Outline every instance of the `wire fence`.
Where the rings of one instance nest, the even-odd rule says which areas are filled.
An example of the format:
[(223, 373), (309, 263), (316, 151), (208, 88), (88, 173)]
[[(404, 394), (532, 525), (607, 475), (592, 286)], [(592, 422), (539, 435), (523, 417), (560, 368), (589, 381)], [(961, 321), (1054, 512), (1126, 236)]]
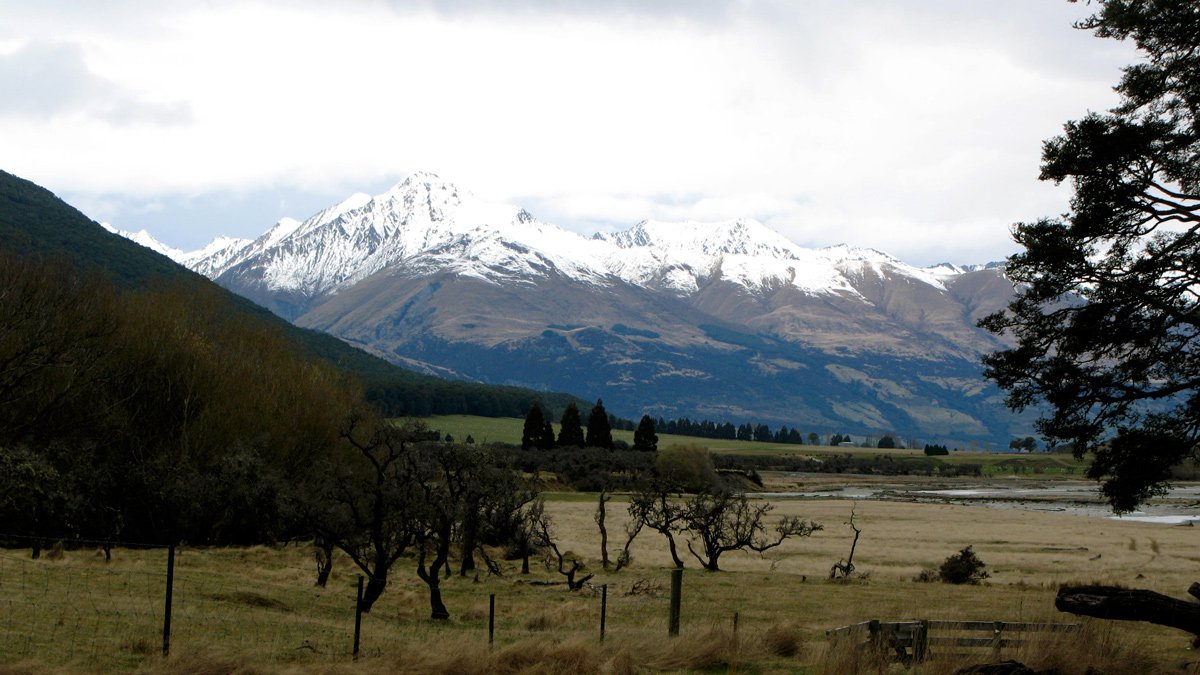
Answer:
[[(123, 548), (129, 544), (121, 541), (112, 561), (107, 561), (103, 551), (75, 542), (65, 551), (61, 547), (45, 548), (35, 560), (28, 549), (0, 549), (0, 662), (35, 660), (44, 663), (115, 661), (135, 665), (145, 657), (165, 651), (164, 623), (167, 618), (168, 548)], [(216, 643), (233, 652), (269, 651), (280, 659), (318, 654), (349, 657), (352, 649), (356, 595), (343, 576), (328, 588), (313, 587), (314, 570), (283, 566), (268, 548), (222, 549), (179, 549), (173, 569), (169, 640), (172, 648), (189, 648)], [(387, 636), (375, 636), (374, 648), (384, 648)]]
[[(219, 644), (222, 654), (253, 653), (281, 662), (316, 659), (347, 660), (354, 658), (358, 572), (343, 558), (326, 588), (315, 587), (315, 566), (304, 566), (300, 549), (286, 556), (271, 547), (178, 548), (171, 566), (169, 549), (121, 542), (104, 542), (117, 547), (110, 562), (96, 542), (72, 542), (67, 548), (0, 533), (0, 541), (44, 544), (38, 559), (31, 558), (29, 547), (0, 549), (0, 663), (35, 662), (48, 665), (97, 664), (133, 668), (151, 656), (182, 650), (196, 650)], [(394, 652), (412, 643), (413, 633), (435, 630), (427, 620), (426, 594), (396, 579), (363, 627), (362, 655), (370, 656)], [(571, 624), (602, 625), (603, 615), (583, 619), (567, 608), (549, 609), (544, 615), (513, 616), (503, 598), (497, 618), (495, 596), (478, 587), (465, 602), (456, 625), (477, 632), (479, 641), (490, 641), (495, 630), (507, 635), (541, 630), (540, 621), (559, 627)], [(607, 596), (596, 595), (595, 606), (607, 606)], [(395, 602), (397, 596), (408, 598), (407, 604)], [(163, 627), (169, 615), (169, 632)]]

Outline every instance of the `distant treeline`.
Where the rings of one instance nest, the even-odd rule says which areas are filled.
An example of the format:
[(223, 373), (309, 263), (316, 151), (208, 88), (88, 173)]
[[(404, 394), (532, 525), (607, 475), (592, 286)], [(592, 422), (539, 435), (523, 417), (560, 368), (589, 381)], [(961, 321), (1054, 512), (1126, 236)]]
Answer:
[[(804, 434), (798, 429), (782, 425), (774, 431), (766, 424), (756, 424), (744, 423), (736, 426), (729, 422), (718, 423), (707, 420), (695, 421), (685, 417), (669, 421), (659, 416), (655, 424), (655, 429), (660, 433), (718, 439), (755, 441), (791, 444), (818, 444), (823, 438), (814, 432)], [(849, 435), (834, 434), (827, 439), (831, 445), (850, 440)]]

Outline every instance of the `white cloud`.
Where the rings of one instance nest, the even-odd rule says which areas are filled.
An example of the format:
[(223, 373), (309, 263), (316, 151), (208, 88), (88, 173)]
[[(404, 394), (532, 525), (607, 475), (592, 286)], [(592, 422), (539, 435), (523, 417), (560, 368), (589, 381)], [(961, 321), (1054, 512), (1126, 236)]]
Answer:
[[(356, 3), (164, 2), (149, 11), (139, 3), (112, 2), (105, 13), (62, 2), (0, 9), (0, 87), (29, 94), (21, 115), (0, 115), (4, 168), (94, 203), (127, 205), (113, 213), (93, 213), (129, 230), (136, 204), (165, 203), (154, 216), (169, 227), (176, 204), (205, 195), (355, 191), (416, 169), (437, 170), (486, 197), (520, 202), (548, 220), (585, 231), (631, 224), (642, 218), (758, 218), (808, 246), (846, 242), (874, 246), (918, 263), (942, 257), (973, 263), (1006, 255), (1010, 223), (1064, 210), (1063, 192), (1035, 182), (1041, 141), (1074, 116), (1112, 105), (1117, 66), (1133, 58), (1129, 48), (1073, 30), (1069, 23), (1090, 11), (1086, 6), (1030, 0), (985, 4), (940, 0), (852, 3), (775, 1), (637, 3), (431, 2), (421, 5), (365, 1)], [(42, 49), (53, 39), (72, 46), (48, 50), (46, 75), (36, 84), (5, 79), (4, 59)], [(90, 115), (66, 114), (98, 98), (107, 101)], [(208, 239), (220, 222), (191, 240)]]

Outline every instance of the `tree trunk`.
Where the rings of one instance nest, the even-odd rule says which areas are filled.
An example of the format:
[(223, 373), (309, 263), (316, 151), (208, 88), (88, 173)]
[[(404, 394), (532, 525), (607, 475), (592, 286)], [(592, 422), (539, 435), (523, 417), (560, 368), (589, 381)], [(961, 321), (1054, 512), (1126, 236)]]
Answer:
[(430, 592), (431, 620), (448, 620), (450, 616), (448, 611), (442, 600), (439, 584), (437, 580), (439, 578), (435, 575), (430, 578), (434, 581), (427, 582)]
[(333, 551), (334, 547), (332, 543), (328, 541), (322, 541), (313, 544), (316, 547), (317, 577), (315, 585), (322, 588), (326, 587), (327, 582), (332, 570), (333, 564)]
[(682, 569), (684, 565), (677, 552), (676, 543), (673, 536), (669, 532), (665, 533), (669, 543), (669, 549), (671, 556), (676, 568)]
[(530, 574), (530, 569), (529, 563), (530, 555), (527, 549), (522, 556), (522, 565), (521, 574)]
[(375, 574), (369, 576), (364, 592), (361, 606), (363, 613), (368, 613), (376, 600), (381, 596), (385, 589), (387, 584), (387, 572), (376, 570)]
[(1143, 621), (1175, 628), (1188, 632), (1194, 635), (1193, 646), (1200, 646), (1200, 604), (1176, 599), (1152, 591), (1103, 586), (1060, 587), (1054, 604), (1058, 610), (1079, 615), (1112, 620)]
[(608, 555), (607, 546), (608, 538), (606, 526), (606, 502), (609, 498), (607, 493), (602, 490), (599, 496), (599, 501), (595, 519), (600, 533), (601, 539), (600, 547), (602, 556), (602, 566), (604, 570), (608, 570), (610, 566), (610, 560)]
[[(474, 516), (468, 516), (463, 524), (461, 546), (461, 554), (462, 558), (459, 572), (460, 576), (465, 577), (476, 570), (474, 555), (477, 541), (478, 518)], [(475, 513), (479, 507), (473, 503), (474, 509), (471, 513)]]

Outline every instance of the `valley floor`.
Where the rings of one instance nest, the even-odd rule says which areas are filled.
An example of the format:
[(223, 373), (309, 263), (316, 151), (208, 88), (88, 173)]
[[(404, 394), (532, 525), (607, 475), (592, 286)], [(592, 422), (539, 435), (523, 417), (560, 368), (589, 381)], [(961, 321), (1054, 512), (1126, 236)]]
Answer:
[[(632, 546), (633, 566), (616, 574), (601, 569), (594, 495), (547, 496), (562, 547), (586, 559), (593, 589), (568, 594), (563, 586), (535, 584), (562, 578), (540, 564), (525, 578), (515, 562), (505, 561), (505, 576), (453, 576), (442, 585), (453, 620), (444, 624), (429, 623), (427, 593), (406, 560), (362, 627), (362, 658), (351, 661), (357, 571), (340, 556), (328, 588), (315, 588), (311, 549), (306, 545), (220, 549), (184, 548), (177, 559), (170, 658), (161, 658), (165, 550), (117, 549), (110, 564), (90, 550), (65, 551), (59, 559), (30, 560), (28, 550), (0, 550), (0, 672), (84, 671), (225, 672), (240, 669), (271, 672), (643, 672), (734, 668), (762, 672), (840, 672), (850, 663), (845, 648), (830, 649), (825, 630), (868, 620), (931, 619), (1078, 622), (1079, 618), (1054, 611), (1056, 588), (1067, 582), (1115, 583), (1180, 597), (1200, 575), (1200, 553), (1194, 526), (1081, 516), (1069, 511), (984, 507), (959, 495), (913, 497), (921, 490), (974, 489), (979, 481), (896, 481), (871, 477), (765, 475), (767, 490), (856, 494), (863, 490), (889, 490), (890, 499), (772, 498), (775, 514), (797, 515), (822, 522), (824, 530), (760, 554), (725, 554), (720, 573), (702, 573), (690, 556), (684, 576), (681, 638), (668, 639), (669, 557), (662, 536), (643, 532)], [(1090, 663), (1104, 672), (1169, 672), (1197, 660), (1184, 633), (1151, 625), (1086, 622), (1090, 628), (1070, 641), (1001, 655), (1046, 664), (1067, 660), (1065, 672), (1083, 672)], [(978, 587), (915, 582), (916, 576), (969, 544), (986, 564), (991, 577)], [(829, 582), (829, 566), (848, 555), (853, 534), (847, 523), (852, 513), (862, 533), (854, 558), (857, 574), (848, 582)], [(619, 495), (608, 506), (611, 556), (621, 544), (625, 510)], [(599, 642), (600, 585), (608, 588), (606, 640)], [(488, 649), (488, 597), (495, 594), (495, 646)], [(929, 663), (918, 672), (951, 672), (958, 661), (943, 658)], [(1047, 497), (1040, 507), (1063, 508), (1076, 499)]]

